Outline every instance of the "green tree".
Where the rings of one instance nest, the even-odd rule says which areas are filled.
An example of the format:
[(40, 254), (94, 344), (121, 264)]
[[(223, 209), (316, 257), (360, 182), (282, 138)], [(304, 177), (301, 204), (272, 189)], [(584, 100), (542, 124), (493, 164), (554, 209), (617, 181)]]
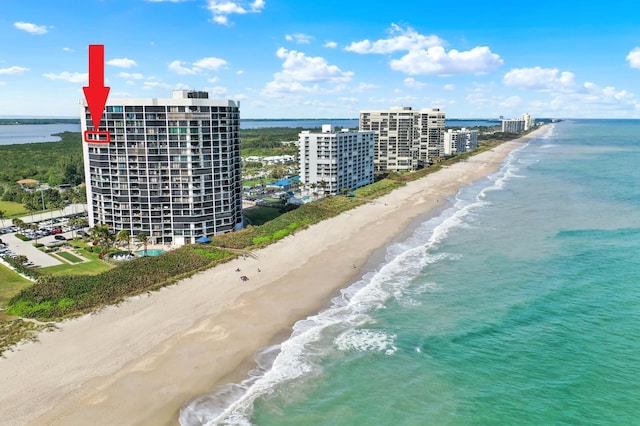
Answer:
[(90, 232), (90, 236), (93, 242), (102, 248), (100, 255), (103, 256), (108, 252), (115, 238), (113, 234), (110, 230), (108, 224), (102, 225), (96, 225)]
[(12, 218), (12, 224), (17, 227), (21, 229), (24, 229), (25, 227), (26, 226), (24, 221), (18, 218), (14, 218), (13, 220)]
[(149, 242), (149, 238), (145, 232), (140, 232), (135, 236), (136, 242), (137, 242), (143, 245), (144, 251), (144, 256), (147, 256), (147, 247)]
[(0, 220), (2, 220), (6, 218), (6, 211), (4, 210), (0, 210)]
[(120, 231), (119, 231), (115, 238), (116, 242), (122, 243), (126, 243), (127, 249), (129, 249), (130, 245), (130, 241), (131, 237), (130, 232), (129, 230), (124, 229)]
[(36, 233), (35, 232), (39, 230), (39, 226), (35, 223), (31, 223), (33, 224), (30, 224), (29, 229), (31, 229), (35, 234), (35, 242), (37, 245), (38, 241), (38, 234)]

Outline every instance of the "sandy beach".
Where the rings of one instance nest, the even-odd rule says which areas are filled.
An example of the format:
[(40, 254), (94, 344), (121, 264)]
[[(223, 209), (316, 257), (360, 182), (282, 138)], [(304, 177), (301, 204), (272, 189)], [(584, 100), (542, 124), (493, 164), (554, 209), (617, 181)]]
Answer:
[[(179, 408), (191, 398), (214, 389), (217, 385), (243, 379), (258, 349), (287, 338), (295, 321), (321, 310), (335, 293), (359, 277), (372, 254), (404, 231), (414, 219), (437, 210), (462, 187), (495, 171), (509, 152), (540, 132), (542, 128), (520, 139), (506, 143), (413, 182), (377, 200), (320, 223), (255, 253), (257, 258), (237, 259), (150, 294), (142, 295), (96, 313), (60, 323), (58, 331), (41, 334), (38, 342), (25, 344), (0, 359), (0, 423), (4, 425), (176, 425)], [(240, 275), (246, 275), (251, 279), (242, 283)]]

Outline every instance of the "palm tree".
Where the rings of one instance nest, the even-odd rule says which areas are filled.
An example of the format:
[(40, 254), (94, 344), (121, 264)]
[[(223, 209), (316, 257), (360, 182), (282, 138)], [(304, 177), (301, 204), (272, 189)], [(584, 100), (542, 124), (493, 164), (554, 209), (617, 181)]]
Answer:
[(144, 249), (144, 256), (148, 255), (147, 254), (147, 247), (149, 240), (147, 234), (144, 232), (139, 232), (135, 237), (137, 242), (143, 245)]
[(39, 226), (35, 223), (31, 223), (29, 227), (33, 232), (34, 230), (35, 238), (35, 242), (37, 245), (38, 241), (38, 234), (35, 232), (39, 230)]
[(3, 221), (6, 217), (6, 211), (2, 210), (0, 210), (0, 223), (3, 223)]
[(109, 227), (106, 223), (102, 225), (96, 225), (90, 232), (91, 237), (94, 242), (102, 248), (100, 255), (104, 257), (104, 254), (108, 252), (114, 239), (114, 236), (109, 229)]
[(116, 242), (123, 243), (127, 242), (126, 243), (127, 249), (129, 249), (131, 236), (129, 230), (124, 229), (120, 231), (119, 231), (115, 238)]
[(12, 218), (12, 224), (17, 227), (21, 229), (24, 229), (25, 227), (25, 222), (22, 220), (18, 218), (14, 218), (13, 220)]

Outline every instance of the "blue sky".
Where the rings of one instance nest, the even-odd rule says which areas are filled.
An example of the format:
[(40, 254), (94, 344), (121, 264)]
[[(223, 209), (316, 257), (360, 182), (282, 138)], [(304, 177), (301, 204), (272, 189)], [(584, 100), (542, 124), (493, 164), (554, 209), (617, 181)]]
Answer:
[(431, 2), (407, 0), (397, 2), (321, 0), (2, 0), (0, 22), (0, 115), (78, 116), (78, 102), (87, 79), (88, 44), (105, 44), (105, 77), (111, 89), (110, 97), (170, 97), (173, 89), (186, 88), (210, 91), (212, 97), (240, 100), (243, 118), (308, 118), (357, 117), (361, 109), (384, 109), (394, 105), (441, 109), (451, 118), (513, 117), (527, 111), (537, 117), (580, 118), (640, 118), (640, 7), (631, 2), (547, 1), (525, 2), (483, 1)]

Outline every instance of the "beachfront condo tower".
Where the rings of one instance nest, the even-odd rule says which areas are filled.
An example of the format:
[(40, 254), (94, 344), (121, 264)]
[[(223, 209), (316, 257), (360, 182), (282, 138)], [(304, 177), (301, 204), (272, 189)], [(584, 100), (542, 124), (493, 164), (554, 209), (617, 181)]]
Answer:
[(375, 131), (374, 163), (375, 171), (413, 171), (429, 165), (436, 158), (444, 156), (444, 143), (445, 113), (436, 108), (430, 109), (414, 110), (410, 107), (392, 107), (388, 110), (365, 110), (360, 112), (359, 129), (363, 131)]
[(94, 128), (85, 100), (81, 100), (81, 125), (84, 137), (83, 148), (89, 219), (90, 226), (106, 223), (114, 233), (127, 229), (133, 237), (144, 231), (150, 243), (178, 246), (194, 242), (200, 237), (223, 233), (242, 228), (242, 203), (239, 101), (209, 99), (207, 92), (178, 90), (173, 92), (173, 97), (165, 99), (108, 99), (98, 130)]
[(336, 132), (331, 124), (322, 125), (322, 132), (302, 131), (299, 135), (300, 169), (300, 180), (306, 186), (325, 194), (338, 194), (345, 190), (352, 190), (374, 182), (374, 131), (351, 131), (347, 128)]
[(446, 156), (459, 154), (476, 149), (478, 144), (478, 131), (464, 128), (457, 130), (451, 129), (447, 129), (444, 135), (444, 153)]

